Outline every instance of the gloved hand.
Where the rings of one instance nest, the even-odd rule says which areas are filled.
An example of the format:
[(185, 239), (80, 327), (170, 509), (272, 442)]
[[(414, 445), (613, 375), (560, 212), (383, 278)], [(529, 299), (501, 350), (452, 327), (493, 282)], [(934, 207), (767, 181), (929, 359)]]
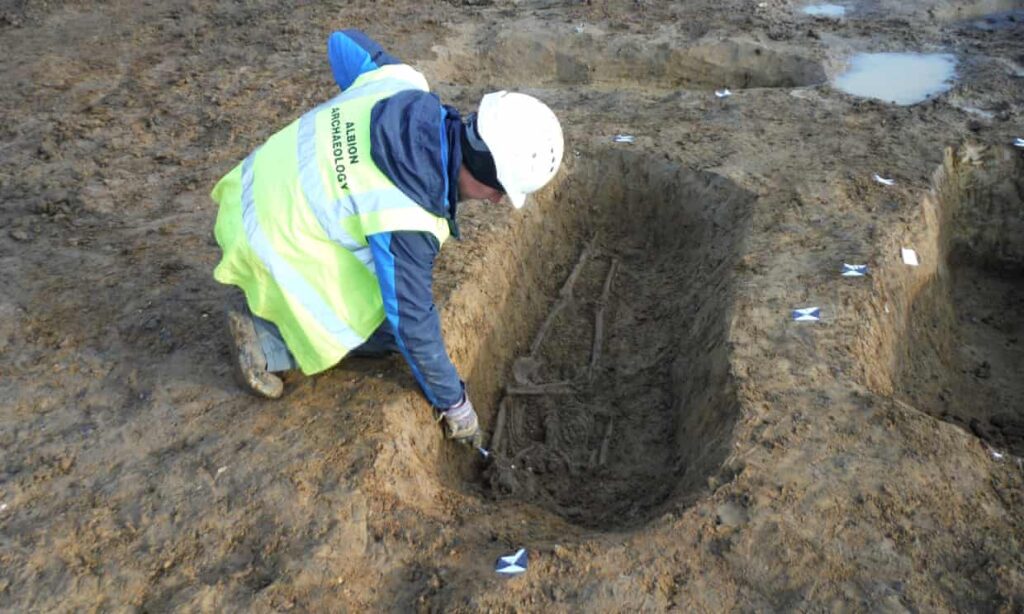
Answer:
[(477, 415), (474, 408), (467, 395), (464, 393), (462, 400), (441, 414), (447, 428), (448, 437), (457, 441), (475, 446), (480, 447), (482, 438), (479, 428)]

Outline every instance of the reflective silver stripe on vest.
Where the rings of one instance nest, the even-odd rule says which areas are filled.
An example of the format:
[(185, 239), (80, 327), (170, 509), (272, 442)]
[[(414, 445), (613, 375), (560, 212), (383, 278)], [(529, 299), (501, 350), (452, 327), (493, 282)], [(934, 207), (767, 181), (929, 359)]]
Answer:
[(392, 78), (385, 78), (355, 89), (348, 90), (303, 115), (299, 121), (297, 139), (297, 153), (300, 170), (300, 184), (305, 198), (325, 234), (333, 241), (356, 256), (371, 273), (375, 274), (371, 252), (368, 246), (362, 246), (343, 229), (341, 221), (355, 214), (370, 213), (392, 209), (420, 206), (397, 188), (392, 188), (345, 196), (333, 200), (329, 198), (323, 186), (317, 157), (315, 117), (324, 108), (362, 97), (401, 91), (409, 89), (409, 82)]
[(316, 157), (315, 126), (315, 115), (329, 102), (302, 116), (299, 122), (297, 138), (297, 149), (300, 184), (305, 198), (325, 235), (336, 243), (356, 256), (358, 260), (372, 272), (375, 272), (372, 266), (372, 255), (368, 246), (362, 246), (346, 232), (341, 222), (347, 215), (337, 203), (329, 203), (322, 184)]
[(255, 207), (253, 189), (255, 157), (259, 148), (244, 160), (242, 167), (242, 212), (243, 224), (249, 244), (271, 274), (277, 284), (300, 303), (339, 344), (350, 350), (363, 343), (364, 339), (338, 318), (336, 314), (313, 287), (285, 260), (276, 253), (260, 227)]

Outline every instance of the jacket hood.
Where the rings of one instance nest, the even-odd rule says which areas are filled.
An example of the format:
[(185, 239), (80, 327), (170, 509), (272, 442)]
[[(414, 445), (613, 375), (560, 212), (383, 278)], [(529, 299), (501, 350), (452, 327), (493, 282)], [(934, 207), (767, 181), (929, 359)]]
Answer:
[(432, 214), (447, 218), (453, 236), (459, 236), (456, 220), (458, 197), (458, 175), (462, 162), (460, 136), (461, 120), (457, 109), (442, 104), (435, 94), (418, 90), (407, 90), (377, 102), (371, 112), (371, 155), (378, 168), (406, 195)]

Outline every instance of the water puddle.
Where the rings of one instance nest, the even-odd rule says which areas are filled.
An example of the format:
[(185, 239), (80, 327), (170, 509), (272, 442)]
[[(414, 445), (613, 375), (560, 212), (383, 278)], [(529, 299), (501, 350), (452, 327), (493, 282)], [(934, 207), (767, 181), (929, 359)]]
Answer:
[(847, 71), (835, 79), (834, 86), (851, 95), (877, 99), (901, 105), (912, 105), (949, 90), (953, 85), (956, 63), (955, 57), (949, 54), (883, 53), (859, 54), (853, 57)]
[(807, 6), (802, 9), (802, 13), (812, 16), (833, 19), (840, 19), (845, 15), (846, 9), (842, 6), (834, 4), (817, 4)]

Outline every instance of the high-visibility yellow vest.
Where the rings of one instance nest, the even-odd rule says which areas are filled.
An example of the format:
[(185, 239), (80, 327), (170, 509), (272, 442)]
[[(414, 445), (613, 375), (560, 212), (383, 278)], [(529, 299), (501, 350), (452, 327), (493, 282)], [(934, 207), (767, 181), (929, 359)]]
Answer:
[(447, 219), (434, 215), (405, 195), (374, 163), (371, 156), (370, 123), (372, 105), (405, 89), (429, 90), (424, 76), (407, 65), (391, 65), (360, 75), (346, 91), (310, 111), (274, 135), (217, 183), (210, 196), (220, 205), (214, 233), (224, 255), (214, 271), (215, 280), (242, 288), (253, 313), (276, 324), (303, 373), (314, 374), (333, 366), (351, 350), (363, 343), (386, 318), (367, 235), (391, 231), (423, 231), (432, 233), (441, 244), (450, 236)]

